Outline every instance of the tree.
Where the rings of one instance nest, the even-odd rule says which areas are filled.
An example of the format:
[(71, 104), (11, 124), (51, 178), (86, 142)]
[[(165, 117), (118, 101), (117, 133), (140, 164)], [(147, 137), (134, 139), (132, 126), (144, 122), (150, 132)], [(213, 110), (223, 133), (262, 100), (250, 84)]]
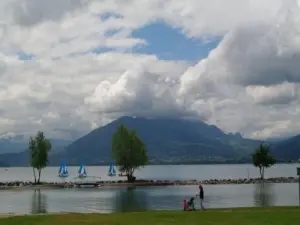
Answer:
[(270, 167), (274, 165), (276, 162), (275, 158), (270, 154), (270, 147), (267, 145), (262, 143), (259, 147), (252, 155), (252, 161), (254, 166), (260, 169), (259, 170), (259, 171), (261, 179), (264, 180), (264, 175), (265, 169)]
[[(35, 137), (30, 137), (29, 142), (30, 160), (30, 164), (33, 169), (34, 181), (36, 183), (40, 183), (41, 171), (47, 166), (48, 160), (48, 154), (51, 149), (51, 142), (47, 139), (45, 137), (43, 132), (38, 131)], [(36, 170), (38, 173), (38, 177), (36, 177)]]
[(119, 168), (120, 171), (125, 173), (129, 182), (133, 182), (135, 179), (133, 175), (135, 170), (142, 166), (146, 165), (148, 163), (148, 159), (147, 150), (144, 144), (141, 139), (137, 135), (136, 130), (131, 130), (131, 131), (121, 124), (118, 127), (116, 131), (113, 135), (112, 142), (112, 157), (115, 161), (115, 163)]

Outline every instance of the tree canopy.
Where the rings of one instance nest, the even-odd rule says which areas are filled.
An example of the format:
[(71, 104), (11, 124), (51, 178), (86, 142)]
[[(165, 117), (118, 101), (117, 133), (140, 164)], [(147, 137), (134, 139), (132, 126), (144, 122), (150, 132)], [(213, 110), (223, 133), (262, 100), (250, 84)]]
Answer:
[[(39, 131), (38, 131), (35, 137), (30, 137), (29, 142), (30, 162), (31, 167), (33, 168), (33, 172), (34, 178), (35, 183), (40, 183), (40, 181), (41, 173), (42, 169), (46, 167), (48, 162), (48, 153), (51, 149), (51, 142), (47, 139), (45, 137), (43, 132)], [(36, 177), (36, 169), (38, 173), (38, 177)]]
[(265, 169), (270, 167), (274, 165), (276, 162), (275, 158), (271, 155), (269, 145), (265, 144), (261, 143), (263, 144), (260, 144), (259, 148), (255, 150), (255, 151), (252, 155), (252, 159), (253, 165), (259, 169), (260, 176), (262, 180), (264, 179), (264, 175)]
[(138, 136), (135, 130), (130, 130), (122, 124), (118, 126), (117, 131), (113, 134), (112, 143), (112, 157), (115, 161), (115, 163), (119, 168), (120, 172), (125, 172), (129, 181), (131, 182), (135, 180), (135, 178), (133, 175), (135, 170), (140, 167), (146, 165), (148, 162), (148, 155), (147, 150), (142, 140)]

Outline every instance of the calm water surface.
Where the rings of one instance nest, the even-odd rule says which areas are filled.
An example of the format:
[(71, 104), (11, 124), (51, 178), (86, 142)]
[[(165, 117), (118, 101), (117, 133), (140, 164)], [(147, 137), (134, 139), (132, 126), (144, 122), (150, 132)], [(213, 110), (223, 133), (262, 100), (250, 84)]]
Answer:
[[(231, 179), (253, 177), (258, 177), (259, 175), (258, 170), (251, 165), (244, 164), (242, 165), (173, 165), (147, 166), (142, 168), (135, 173), (138, 179), (159, 179), (182, 180), (195, 179), (199, 180), (210, 179)], [(14, 181), (18, 180), (25, 181), (33, 181), (32, 168), (20, 167), (10, 167), (5, 172), (5, 168), (0, 168), (0, 181)], [(268, 177), (283, 177), (296, 176), (296, 169), (300, 164), (279, 164), (267, 170), (265, 176)], [(86, 167), (89, 176), (101, 177), (101, 180), (118, 180), (123, 178), (117, 177), (112, 178), (107, 176), (108, 170), (108, 166), (95, 166), (91, 167)], [(57, 167), (49, 167), (42, 171), (42, 181), (60, 181), (60, 178), (57, 177), (58, 169)], [(78, 167), (68, 167), (70, 175), (66, 180), (73, 180), (77, 173)]]
[[(6, 213), (10, 212), (19, 213), (35, 213), (58, 212), (80, 212), (91, 213), (96, 212), (107, 213), (116, 212), (152, 210), (175, 210), (181, 209), (183, 200), (196, 195), (198, 190), (197, 186), (178, 186), (176, 187), (159, 187), (130, 189), (124, 188), (102, 189), (67, 189), (45, 190), (0, 191), (0, 196), (1, 200), (0, 205), (0, 213)], [(245, 207), (253, 206), (294, 205), (299, 205), (298, 196), (298, 188), (297, 184), (265, 184), (265, 186), (257, 185), (218, 185), (214, 186), (208, 185), (205, 186), (205, 207), (210, 208)], [(195, 205), (199, 207), (199, 200), (197, 200)]]
[[(69, 189), (43, 190), (12, 190), (0, 191), (0, 213), (34, 213), (57, 212), (84, 212), (88, 213), (97, 212), (105, 213), (131, 211), (139, 211), (152, 209), (161, 210), (170, 210), (181, 209), (182, 205), (182, 200), (196, 195), (198, 191), (197, 186), (179, 186), (175, 187), (158, 187), (129, 189), (125, 188)], [(259, 184), (257, 185), (205, 185), (205, 207), (210, 208), (243, 207), (248, 206), (295, 205), (299, 205), (298, 194), (298, 184), (266, 184), (263, 186)], [(189, 166), (149, 166), (142, 169), (136, 173), (138, 178), (151, 179), (209, 179), (232, 178), (258, 177), (258, 171), (250, 165), (191, 165)], [(7, 172), (4, 168), (0, 168), (0, 181), (25, 180), (32, 180), (32, 170), (29, 168), (8, 168)], [(268, 177), (295, 176), (297, 165), (277, 165), (273, 168), (268, 170), (266, 176)], [(111, 179), (106, 176), (108, 167), (87, 167), (89, 175), (100, 177), (104, 180)], [(57, 168), (47, 168), (43, 173), (43, 181), (58, 181), (57, 174)], [(76, 175), (77, 167), (69, 168), (71, 175), (69, 180), (73, 179), (72, 175)], [(198, 199), (195, 206), (199, 208), (199, 201)]]

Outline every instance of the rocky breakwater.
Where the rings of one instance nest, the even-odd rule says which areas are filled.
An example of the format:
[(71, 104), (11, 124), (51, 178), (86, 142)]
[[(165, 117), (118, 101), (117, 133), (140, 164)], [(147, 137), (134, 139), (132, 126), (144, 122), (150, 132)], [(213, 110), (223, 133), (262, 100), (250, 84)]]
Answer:
[[(176, 186), (193, 185), (197, 185), (201, 183), (207, 185), (218, 185), (239, 184), (253, 184), (260, 183), (262, 182), (260, 178), (252, 178), (248, 179), (221, 179), (199, 180), (137, 180), (133, 183), (130, 184), (125, 181), (105, 181), (99, 182), (99, 186), (117, 186), (115, 187), (124, 186)], [(275, 178), (269, 178), (264, 180), (265, 183), (296, 183), (298, 182), (298, 178), (292, 177), (279, 177)]]
[(26, 181), (14, 181), (10, 182), (0, 182), (0, 190), (10, 189), (14, 189), (23, 188), (21, 189), (30, 188), (35, 188), (39, 189), (44, 188), (51, 188), (49, 189), (56, 188), (63, 188), (74, 187), (75, 185), (74, 183), (70, 182), (61, 183), (53, 182), (49, 182), (45, 183), (45, 182), (38, 184), (34, 184), (34, 182)]
[[(131, 185), (134, 186), (174, 186), (193, 185), (197, 185), (201, 183), (205, 185), (218, 185), (239, 184), (253, 184), (260, 183), (262, 182), (260, 178), (251, 178), (249, 179), (221, 179), (199, 180), (136, 180), (136, 182), (132, 184)], [(296, 183), (298, 182), (298, 178), (292, 177), (279, 177), (275, 178), (268, 178), (263, 181), (266, 183)], [(99, 182), (104, 186), (125, 186), (130, 185), (126, 181), (112, 181), (108, 182)]]
[(16, 181), (12, 181), (10, 182), (0, 182), (0, 190), (2, 189), (6, 189), (20, 187), (32, 186), (34, 184), (31, 182), (26, 182)]
[[(137, 180), (133, 183), (128, 183), (124, 180), (114, 181), (99, 181), (91, 185), (93, 187), (118, 187), (122, 186), (126, 187), (135, 186), (133, 187), (140, 186), (174, 186), (193, 185), (197, 185), (201, 183), (205, 185), (218, 185), (241, 184), (252, 184), (261, 183), (261, 179), (257, 178), (252, 178), (248, 179), (221, 179), (199, 180)], [(71, 182), (58, 182), (44, 183), (36, 185), (32, 182), (26, 182), (16, 181), (14, 182), (0, 182), (0, 190), (6, 189), (19, 188), (48, 188), (52, 189), (57, 188), (70, 188), (83, 187), (77, 183)], [(263, 181), (266, 183), (297, 183), (299, 178), (293, 177), (277, 177), (275, 178), (268, 178)]]

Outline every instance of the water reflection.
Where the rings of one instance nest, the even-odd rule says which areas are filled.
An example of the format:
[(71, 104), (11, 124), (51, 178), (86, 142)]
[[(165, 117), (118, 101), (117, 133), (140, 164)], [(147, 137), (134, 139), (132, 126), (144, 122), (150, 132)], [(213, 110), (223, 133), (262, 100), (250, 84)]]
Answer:
[(275, 199), (275, 194), (273, 189), (274, 184), (265, 183), (261, 182), (263, 183), (256, 184), (254, 187), (254, 202), (255, 206), (261, 207), (272, 206), (274, 205)]
[(35, 214), (46, 213), (47, 213), (47, 197), (46, 195), (42, 193), (40, 189), (35, 189), (32, 195), (31, 213)]
[[(134, 189), (119, 188), (79, 189), (51, 189), (32, 190), (26, 189), (21, 191), (11, 190), (6, 190), (0, 191), (0, 213), (31, 213), (68, 212), (89, 213), (93, 212), (100, 213), (123, 212), (134, 211), (155, 210), (180, 210), (182, 207), (182, 200), (187, 199), (193, 196), (197, 193), (197, 186), (174, 186), (170, 187), (141, 187)], [(254, 185), (251, 184), (247, 185), (205, 185), (205, 199), (204, 203), (206, 208), (222, 208), (241, 207), (264, 206), (278, 206), (299, 205), (298, 194), (298, 184), (258, 184)], [(196, 201), (196, 208), (199, 208), (199, 198)]]
[(119, 190), (116, 194), (115, 201), (115, 210), (119, 212), (146, 211), (148, 208), (148, 199), (147, 192), (142, 189), (130, 188), (125, 188), (127, 189), (123, 189)]

